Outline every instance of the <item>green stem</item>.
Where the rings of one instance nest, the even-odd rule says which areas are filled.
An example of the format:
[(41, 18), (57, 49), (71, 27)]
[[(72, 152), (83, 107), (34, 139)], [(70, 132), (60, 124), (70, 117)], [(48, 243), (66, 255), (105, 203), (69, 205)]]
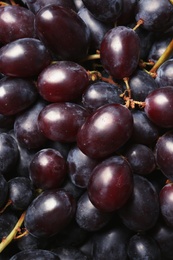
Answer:
[(173, 38), (171, 41), (164, 52), (155, 64), (150, 71), (151, 73), (155, 73), (160, 66), (168, 59), (169, 59), (169, 58), (173, 53)]
[(3, 239), (0, 244), (0, 253), (8, 246), (15, 237), (19, 230), (24, 220), (25, 216), (26, 213), (24, 212), (20, 217), (18, 221), (13, 229), (8, 236)]

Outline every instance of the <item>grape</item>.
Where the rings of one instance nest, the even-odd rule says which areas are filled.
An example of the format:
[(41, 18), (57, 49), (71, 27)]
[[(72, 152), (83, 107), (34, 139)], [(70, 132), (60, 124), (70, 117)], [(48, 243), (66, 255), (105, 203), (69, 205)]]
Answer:
[(133, 126), (133, 122), (131, 112), (127, 108), (120, 104), (109, 104), (101, 107), (97, 109), (94, 113), (89, 116), (79, 130), (77, 136), (77, 144), (79, 148), (83, 153), (92, 158), (98, 158), (98, 159), (107, 157), (113, 153), (126, 143), (130, 137), (132, 133)]
[(145, 107), (144, 109), (146, 114), (150, 120), (160, 127), (165, 128), (169, 128), (173, 126), (173, 112), (172, 108), (173, 98), (173, 88), (169, 86), (163, 88), (159, 88), (153, 91), (146, 97), (145, 102)]
[(100, 45), (102, 40), (104, 36), (112, 27), (112, 23), (105, 23), (96, 19), (89, 11), (84, 5), (83, 7), (79, 9), (78, 14), (81, 18), (86, 24), (90, 30), (91, 38), (90, 48), (91, 50), (95, 50), (100, 49)]
[(100, 81), (90, 84), (88, 87), (84, 92), (82, 96), (82, 103), (83, 105), (88, 111), (93, 112), (98, 108), (103, 105), (107, 104), (116, 103), (123, 104), (123, 101), (121, 97), (120, 96), (122, 93), (121, 89), (117, 86), (106, 82)]
[(89, 260), (89, 258), (83, 253), (78, 249), (74, 247), (59, 247), (57, 248), (52, 250), (52, 252), (56, 255), (60, 257), (60, 259), (65, 259), (63, 260), (67, 259), (84, 260)]
[(171, 183), (169, 183), (164, 186), (163, 187), (160, 192), (159, 196), (160, 200), (160, 205), (161, 213), (165, 221), (168, 225), (169, 226), (173, 227), (172, 206), (173, 187), (173, 184)]
[(39, 76), (37, 82), (37, 88), (41, 96), (46, 100), (50, 102), (59, 102), (74, 101), (79, 99), (89, 83), (89, 78), (87, 72), (83, 67), (78, 64), (74, 62), (66, 61), (60, 61), (58, 62), (50, 65), (43, 70)]
[(96, 2), (95, 2), (91, 0), (82, 0), (82, 3), (83, 1), (85, 7), (90, 11), (95, 18), (101, 21), (106, 22), (115, 22), (120, 14), (121, 14), (122, 6), (122, 0), (112, 0), (106, 1), (100, 0)]
[(159, 216), (159, 198), (154, 186), (144, 177), (138, 175), (134, 175), (134, 187), (132, 193), (132, 195), (124, 206), (119, 209), (118, 213), (125, 226), (131, 230), (136, 231), (146, 231), (152, 228), (156, 223)]
[(133, 132), (131, 138), (132, 141), (136, 143), (140, 143), (149, 146), (153, 145), (155, 141), (159, 138), (160, 134), (160, 130), (158, 126), (157, 126), (150, 120), (149, 119), (144, 111), (140, 110), (132, 110), (133, 122)]
[(155, 79), (157, 84), (161, 87), (169, 86), (173, 86), (173, 59), (170, 59), (166, 61), (158, 68), (157, 73), (156, 79)]
[(0, 113), (7, 116), (14, 115), (15, 115), (20, 112), (27, 108), (35, 102), (38, 96), (34, 82), (30, 80), (21, 78), (5, 77), (0, 80)]
[(2, 208), (5, 204), (7, 202), (8, 194), (8, 184), (6, 180), (2, 174), (0, 174), (0, 208)]
[(1, 133), (0, 136), (0, 173), (4, 175), (6, 179), (10, 171), (12, 171), (17, 164), (18, 159), (19, 157), (19, 153), (18, 146), (16, 141), (10, 134), (6, 133)]
[(14, 132), (15, 136), (20, 144), (28, 149), (41, 149), (45, 144), (47, 140), (47, 138), (39, 131), (38, 122), (38, 116), (40, 112), (46, 105), (42, 100), (39, 100), (39, 101), (33, 104), (33, 106), (32, 106), (27, 109), (22, 113), (16, 117), (14, 124)]
[[(10, 200), (12, 204), (11, 205), (13, 209), (22, 211), (27, 209), (27, 208), (34, 198), (34, 190), (31, 182), (28, 178), (24, 177), (17, 177), (10, 179), (8, 182), (8, 187), (9, 193), (8, 195)], [(25, 194), (25, 196), (22, 195)]]
[(56, 234), (62, 230), (72, 219), (75, 213), (76, 205), (75, 201), (72, 195), (61, 189), (53, 189), (42, 192), (37, 198), (35, 198), (27, 209), (24, 223), (26, 228), (33, 236), (40, 237), (50, 237)]
[(68, 170), (68, 174), (73, 184), (81, 188), (87, 188), (89, 180), (91, 173), (94, 168), (98, 163), (98, 160), (93, 159), (84, 154), (77, 146), (74, 146), (69, 152), (67, 158)]
[(110, 260), (127, 259), (127, 244), (130, 238), (131, 234), (131, 232), (122, 225), (121, 224), (111, 228), (107, 228), (107, 230), (104, 230), (99, 233), (96, 234), (94, 238), (93, 245), (93, 260), (103, 260), (108, 259)]
[(19, 6), (12, 6), (8, 5), (0, 8), (0, 42), (4, 44), (6, 44), (15, 40), (23, 38), (30, 38), (35, 37), (34, 20), (34, 14), (29, 10), (23, 7)]
[(155, 81), (149, 74), (142, 70), (138, 70), (138, 68), (131, 76), (129, 79), (129, 83), (131, 91), (131, 95), (132, 99), (136, 100), (137, 101), (145, 101), (146, 97), (154, 90), (158, 88), (158, 87)]
[(173, 163), (172, 159), (173, 149), (172, 150), (173, 144), (173, 133), (172, 131), (168, 131), (157, 140), (155, 147), (155, 154), (156, 162), (158, 166), (162, 172), (168, 179), (173, 180), (173, 174), (172, 167)]
[(25, 250), (24, 250), (20, 252), (19, 252), (11, 257), (10, 260), (24, 260), (22, 259), (28, 260), (32, 259), (37, 260), (41, 260), (39, 259), (45, 260), (49, 259), (50, 260), (60, 260), (60, 258), (52, 252), (47, 250), (37, 249), (27, 249)]
[(134, 21), (136, 10), (137, 2), (139, 1), (135, 0), (122, 0), (122, 8), (121, 13), (117, 20), (117, 24), (120, 25), (127, 25), (132, 22)]
[[(150, 46), (150, 50), (148, 56), (148, 60), (150, 60), (154, 62), (155, 62), (159, 59), (166, 49), (172, 38), (170, 37), (162, 37), (161, 39), (155, 40), (151, 47)], [(158, 76), (158, 70), (159, 72), (161, 65), (157, 71), (156, 80)], [(172, 85), (170, 84), (165, 84), (168, 85)], [(158, 82), (157, 79), (156, 81)]]
[(62, 156), (59, 151), (55, 150), (56, 149), (46, 148), (48, 149), (43, 149), (37, 152), (34, 156), (30, 163), (29, 167), (30, 179), (31, 179), (34, 186), (41, 189), (45, 190), (46, 189), (52, 189), (60, 187), (66, 176), (67, 171), (67, 167), (65, 159)]
[(13, 211), (8, 209), (9, 210), (7, 210), (1, 214), (0, 215), (0, 241), (9, 234), (16, 224), (18, 219), (16, 215)]
[(103, 39), (101, 43), (100, 51), (101, 61), (103, 66), (107, 72), (115, 78), (118, 79), (122, 79), (126, 77), (128, 77), (134, 72), (138, 65), (140, 54), (140, 41), (138, 36), (136, 32), (130, 28), (123, 26), (120, 26), (113, 28), (107, 32)]
[[(140, 0), (137, 5), (136, 20), (137, 21), (139, 21), (139, 19), (142, 19), (144, 23), (143, 22), (143, 27), (148, 30), (151, 31), (164, 31), (169, 28), (172, 24), (173, 7), (170, 1), (160, 0), (161, 1), (153, 0)], [(163, 22), (164, 20), (164, 24)]]
[(55, 4), (70, 8), (75, 10), (76, 9), (74, 4), (72, 0), (49, 0), (49, 2), (46, 0), (25, 0), (26, 2), (26, 4), (28, 8), (29, 9), (35, 14), (42, 8), (50, 4)]
[(155, 240), (151, 237), (146, 235), (140, 234), (136, 234), (132, 236), (128, 244), (128, 253), (129, 259), (133, 260), (134, 259), (146, 259), (157, 260), (161, 260), (161, 254), (160, 249), (158, 245)]
[(123, 157), (119, 156), (113, 156), (104, 160), (93, 169), (89, 182), (88, 187), (88, 194), (89, 198), (95, 207), (102, 211), (108, 212), (112, 212), (122, 207), (128, 200), (132, 193), (133, 187), (133, 177), (131, 169), (128, 163)]
[(74, 103), (66, 102), (63, 103), (55, 103), (47, 105), (40, 113), (38, 119), (39, 128), (42, 133), (49, 139), (54, 141), (65, 142), (75, 142), (78, 131), (80, 127), (84, 122), (87, 115), (87, 113), (85, 109), (81, 106)]
[(29, 233), (17, 239), (17, 247), (18, 247), (20, 251), (32, 249), (32, 250), (35, 249), (42, 249), (46, 248), (47, 245), (48, 247), (48, 241), (45, 240), (47, 239), (39, 239), (33, 236)]
[(77, 203), (76, 216), (75, 216), (77, 224), (82, 228), (88, 231), (94, 231), (99, 230), (105, 226), (107, 225), (110, 220), (112, 215), (109, 213), (101, 211), (94, 206), (91, 202), (88, 196), (88, 194), (86, 191), (80, 198)]
[(71, 9), (56, 5), (49, 5), (42, 8), (36, 15), (35, 23), (38, 37), (42, 40), (45, 45), (51, 50), (58, 59), (65, 60), (71, 60), (76, 61), (85, 58), (88, 52), (89, 47), (90, 43), (90, 33), (89, 29), (81, 18)]
[(142, 144), (131, 144), (126, 150), (124, 154), (125, 157), (131, 166), (133, 171), (133, 173), (145, 176), (149, 174), (153, 171), (154, 171), (156, 167), (155, 158), (153, 151), (148, 147)]
[(0, 48), (0, 72), (8, 76), (17, 77), (30, 77), (37, 76), (44, 68), (50, 64), (51, 60), (51, 55), (40, 40), (32, 38), (21, 38), (23, 39), (18, 39), (7, 44)]

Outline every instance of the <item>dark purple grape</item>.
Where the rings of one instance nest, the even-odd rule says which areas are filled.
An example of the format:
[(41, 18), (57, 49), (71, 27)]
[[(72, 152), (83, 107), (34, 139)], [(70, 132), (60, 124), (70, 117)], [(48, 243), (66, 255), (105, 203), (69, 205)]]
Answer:
[(130, 28), (123, 26), (120, 26), (113, 28), (107, 32), (102, 41), (100, 49), (101, 62), (105, 70), (109, 73), (116, 79), (122, 79), (126, 77), (128, 77), (134, 72), (138, 65), (140, 54), (140, 41), (138, 36), (136, 32)]
[(98, 160), (93, 159), (84, 154), (77, 146), (74, 146), (69, 152), (67, 157), (68, 169), (68, 174), (73, 184), (81, 188), (86, 188), (88, 185), (89, 180), (91, 173), (94, 168), (98, 163)]
[[(136, 16), (136, 21), (139, 21), (141, 18), (143, 21), (143, 27), (148, 30), (151, 31), (161, 31), (161, 32), (166, 30), (172, 25), (173, 19), (172, 20), (173, 14), (173, 6), (170, 1), (160, 0), (159, 2), (156, 0), (142, 0), (138, 1)], [(164, 24), (163, 22), (164, 20)]]
[(117, 20), (117, 24), (120, 25), (127, 25), (132, 22), (133, 22), (135, 18), (137, 2), (139, 1), (136, 0), (122, 0), (122, 8), (121, 13)]
[[(155, 62), (159, 59), (166, 49), (172, 38), (170, 37), (162, 37), (160, 40), (160, 38), (155, 40), (150, 48), (150, 50), (148, 56), (148, 60)], [(156, 80), (158, 76), (158, 70), (160, 70), (161, 65), (157, 71)], [(172, 84), (167, 84), (166, 82), (166, 85), (170, 85)], [(173, 57), (172, 55), (171, 57)]]
[(24, 250), (20, 252), (19, 252), (11, 257), (10, 260), (32, 260), (30, 259), (39, 260), (60, 260), (60, 258), (52, 252), (47, 250), (37, 249), (28, 249)]
[(128, 248), (127, 250), (129, 259), (131, 260), (138, 259), (144, 259), (157, 260), (161, 260), (161, 254), (160, 249), (157, 243), (151, 236), (142, 234), (136, 234), (131, 237), (129, 242), (128, 244)]
[(0, 129), (4, 129), (4, 133), (8, 128), (8, 130), (12, 129), (14, 124), (15, 118), (15, 116), (13, 115), (6, 115), (8, 116), (1, 114), (0, 115)]
[(155, 147), (155, 156), (157, 165), (162, 172), (168, 179), (173, 180), (173, 141), (173, 131), (168, 131), (157, 140)]
[(77, 206), (75, 218), (78, 225), (82, 228), (88, 231), (96, 231), (101, 229), (106, 226), (109, 222), (111, 218), (112, 214), (105, 212), (102, 211), (96, 208), (91, 202), (88, 196), (88, 194), (86, 191), (80, 198), (78, 201)]
[(55, 150), (56, 149), (46, 148), (48, 149), (43, 149), (37, 152), (34, 156), (30, 163), (29, 168), (30, 178), (34, 186), (41, 189), (45, 190), (48, 189), (52, 189), (60, 187), (66, 176), (67, 172), (67, 167), (65, 159), (62, 156), (59, 151)]
[(16, 117), (14, 124), (14, 132), (15, 136), (20, 144), (28, 149), (41, 149), (45, 144), (47, 140), (47, 138), (39, 131), (38, 124), (38, 116), (40, 112), (46, 105), (46, 103), (41, 100), (38, 100), (38, 102), (34, 103), (34, 105), (30, 107), (26, 110)]
[(34, 82), (31, 81), (27, 79), (19, 78), (7, 77), (5, 77), (0, 80), (0, 113), (7, 116), (14, 115), (15, 115), (20, 112), (27, 108), (35, 102), (38, 96)]
[(83, 94), (82, 98), (82, 102), (83, 106), (89, 111), (92, 112), (94, 111), (101, 106), (107, 104), (116, 103), (123, 104), (123, 99), (119, 96), (122, 94), (122, 90), (116, 85), (113, 85), (109, 83), (101, 81), (99, 81), (90, 84)]
[(22, 236), (16, 240), (17, 246), (18, 247), (20, 251), (27, 250), (32, 249), (30, 250), (37, 249), (43, 249), (47, 247), (48, 245), (48, 241), (45, 239), (39, 239), (33, 236), (29, 233)]
[(133, 189), (133, 177), (131, 169), (128, 163), (123, 157), (119, 156), (112, 156), (105, 160), (104, 160), (93, 169), (89, 182), (88, 187), (88, 195), (93, 205), (97, 208), (102, 211), (108, 212), (112, 212), (122, 207), (128, 200), (132, 193)]
[(8, 209), (9, 210), (6, 210), (2, 213), (0, 215), (0, 240), (1, 242), (3, 238), (9, 235), (10, 232), (12, 231), (16, 224), (18, 220), (18, 219), (14, 212), (13, 211)]
[(137, 69), (131, 76), (129, 79), (129, 83), (131, 91), (131, 95), (132, 99), (133, 99), (137, 101), (145, 101), (146, 97), (154, 90), (158, 88), (158, 86), (155, 81), (149, 74), (142, 70)]
[(136, 231), (146, 231), (152, 228), (156, 223), (159, 216), (159, 200), (157, 192), (151, 182), (150, 182), (144, 177), (138, 175), (134, 175), (134, 186), (133, 190), (132, 195), (127, 202), (123, 207), (119, 209), (118, 213), (125, 226), (131, 230)]
[(106, 22), (116, 22), (117, 18), (120, 16), (122, 8), (122, 0), (111, 0), (107, 1), (101, 0), (97, 0), (97, 2), (90, 0), (82, 0), (82, 3), (83, 1), (85, 7), (90, 11), (95, 18), (101, 21)]
[(92, 259), (95, 260), (106, 260), (104, 259), (114, 260), (127, 259), (127, 245), (131, 235), (131, 233), (127, 228), (120, 224), (121, 225), (116, 225), (115, 227), (106, 229), (106, 230), (101, 231), (94, 236), (93, 243), (93, 255)]
[(163, 63), (158, 69), (157, 72), (156, 79), (155, 79), (157, 84), (160, 86), (158, 87), (173, 86), (173, 59), (169, 59)]
[(153, 91), (146, 97), (145, 102), (145, 107), (144, 109), (146, 114), (151, 121), (160, 127), (165, 128), (169, 128), (173, 126), (173, 111), (172, 107), (173, 101), (173, 87), (169, 86), (163, 88), (159, 88)]
[(68, 260), (72, 259), (77, 260), (90, 260), (84, 253), (77, 248), (73, 247), (60, 247), (56, 248), (52, 250), (51, 251), (56, 255), (60, 257), (60, 259)]
[(79, 130), (77, 137), (77, 144), (80, 150), (85, 154), (90, 157), (95, 158), (102, 158), (106, 157), (110, 155), (116, 151), (127, 142), (130, 137), (132, 133), (133, 127), (133, 121), (131, 113), (127, 108), (120, 104), (109, 104), (101, 107), (96, 110), (92, 115), (87, 118), (85, 122)]
[(162, 259), (167, 260), (171, 260), (172, 258), (173, 239), (173, 228), (169, 227), (164, 221), (159, 219), (159, 220), (156, 224), (154, 228), (152, 229), (150, 233), (159, 246), (161, 252), (162, 258)]
[(18, 5), (6, 5), (8, 6), (1, 7), (0, 10), (0, 42), (4, 44), (6, 44), (15, 40), (23, 38), (30, 38), (35, 37), (34, 20), (34, 14), (29, 10), (28, 9)]
[(153, 152), (148, 146), (141, 144), (132, 144), (125, 150), (124, 155), (127, 160), (131, 166), (133, 173), (140, 175), (146, 176), (147, 175), (154, 171), (156, 167), (155, 157)]
[(8, 184), (6, 180), (2, 174), (0, 174), (0, 209), (4, 206), (7, 201), (8, 197)]
[(76, 203), (72, 195), (68, 193), (62, 189), (48, 190), (43, 192), (36, 198), (35, 198), (27, 209), (24, 223), (27, 230), (33, 235), (37, 237), (50, 237), (56, 234), (62, 230), (66, 226), (67, 226), (74, 216), (76, 208)]
[(89, 78), (87, 72), (83, 67), (78, 64), (74, 62), (68, 61), (60, 61), (58, 62), (50, 65), (43, 70), (39, 76), (37, 82), (37, 87), (38, 91), (42, 97), (46, 100), (50, 102), (60, 102), (73, 101), (77, 100), (81, 98), (82, 94), (87, 87), (89, 83)]
[(24, 177), (17, 177), (10, 179), (8, 182), (8, 188), (9, 192), (8, 193), (9, 199), (11, 202), (12, 209), (18, 210), (21, 211), (26, 210), (27, 208), (34, 198), (34, 191), (33, 186), (31, 182), (28, 178)]
[(83, 188), (81, 188), (73, 184), (69, 177), (67, 175), (67, 177), (63, 183), (62, 186), (63, 189), (68, 192), (72, 194), (74, 198), (78, 200), (84, 192), (86, 190)]
[(18, 146), (16, 141), (10, 134), (6, 133), (1, 133), (0, 136), (0, 173), (6, 176), (12, 170), (14, 170), (14, 168), (17, 164), (18, 159), (19, 157), (19, 153)]
[(70, 8), (76, 10), (75, 6), (73, 2), (73, 0), (48, 0), (50, 1), (44, 0), (25, 0), (26, 4), (28, 8), (29, 9), (34, 13), (36, 14), (40, 9), (50, 4), (54, 4)]
[(74, 142), (76, 141), (76, 137), (79, 129), (84, 122), (87, 115), (87, 113), (85, 109), (81, 106), (74, 103), (70, 103), (68, 102), (66, 103), (55, 103), (47, 105), (40, 113), (38, 118), (39, 128), (42, 133), (49, 139), (54, 141), (65, 142)]
[(31, 38), (21, 38), (23, 39), (18, 39), (7, 44), (0, 48), (0, 72), (8, 76), (19, 77), (30, 77), (37, 76), (45, 67), (49, 65), (51, 61), (51, 57), (50, 54), (41, 41), (37, 39)]
[(154, 124), (147, 116), (144, 111), (140, 110), (132, 110), (133, 124), (133, 130), (131, 138), (132, 141), (136, 143), (140, 143), (149, 146), (153, 145), (157, 139), (158, 139), (160, 134), (159, 127)]
[(168, 226), (173, 227), (173, 212), (172, 207), (173, 209), (173, 203), (172, 199), (173, 195), (173, 183), (167, 183), (169, 184), (164, 185), (160, 192), (159, 197), (161, 213), (164, 219)]
[(100, 49), (100, 45), (102, 40), (104, 36), (112, 27), (112, 23), (104, 23), (101, 21), (97, 20), (85, 6), (83, 6), (83, 7), (79, 9), (78, 14), (81, 18), (86, 24), (90, 30), (91, 38), (90, 49), (95, 51), (99, 49)]
[(81, 18), (77, 14), (76, 12), (71, 9), (56, 5), (49, 5), (42, 8), (36, 15), (35, 23), (38, 36), (49, 49), (53, 52), (55, 56), (62, 60), (74, 60), (72, 61), (80, 60), (86, 57), (89, 48), (90, 42), (90, 33), (89, 29)]

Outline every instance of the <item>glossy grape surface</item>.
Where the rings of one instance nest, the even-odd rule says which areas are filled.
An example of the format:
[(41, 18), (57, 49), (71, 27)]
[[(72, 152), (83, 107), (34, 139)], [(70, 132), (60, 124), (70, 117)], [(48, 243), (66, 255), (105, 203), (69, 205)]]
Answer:
[(128, 77), (134, 72), (137, 67), (139, 61), (140, 49), (140, 41), (138, 36), (137, 33), (130, 28), (123, 26), (120, 26), (113, 28), (107, 32), (102, 41), (100, 49), (101, 61), (106, 71), (111, 74), (114, 78), (118, 79), (122, 79), (126, 77)]
[(173, 126), (173, 88), (168, 86), (169, 87), (159, 88), (153, 91), (146, 97), (145, 102), (145, 109), (144, 107), (145, 112), (149, 119), (157, 125), (164, 128), (169, 128)]
[(74, 62), (66, 61), (60, 61), (56, 63), (51, 65), (50, 65), (43, 70), (39, 76), (37, 82), (37, 88), (41, 96), (46, 100), (50, 102), (59, 102), (74, 101), (79, 99), (84, 91), (87, 87), (89, 83), (89, 78), (87, 72), (83, 67), (78, 64)]
[(82, 59), (87, 55), (90, 43), (90, 32), (88, 28), (82, 19), (71, 9), (56, 5), (49, 5), (42, 8), (36, 15), (35, 23), (38, 37), (42, 40), (45, 44), (59, 59), (64, 60), (71, 60), (76, 61)]
[(98, 160), (93, 159), (84, 154), (77, 146), (75, 146), (70, 149), (70, 150), (67, 157), (68, 170), (68, 174), (72, 183), (78, 187), (83, 188), (87, 188), (89, 180), (91, 173), (94, 168), (98, 163)]
[(131, 230), (136, 231), (146, 231), (150, 229), (155, 225), (157, 220), (159, 216), (159, 198), (154, 186), (144, 177), (138, 175), (134, 175), (134, 187), (132, 193), (132, 195), (125, 205), (125, 206), (119, 209), (119, 213), (120, 217), (125, 225)]
[(6, 201), (7, 201), (8, 195), (8, 184), (6, 180), (2, 174), (0, 174), (0, 208), (2, 208), (4, 206)]
[(4, 115), (15, 115), (20, 112), (27, 108), (35, 102), (38, 96), (34, 82), (31, 81), (26, 79), (21, 78), (5, 77), (0, 80), (0, 113)]
[(165, 221), (168, 225), (169, 226), (173, 227), (173, 212), (172, 207), (173, 201), (172, 203), (173, 189), (173, 184), (171, 183), (167, 183), (161, 190), (159, 195), (160, 201), (159, 199), (160, 203), (161, 213)]
[(28, 149), (40, 149), (46, 144), (47, 138), (39, 131), (38, 122), (38, 116), (41, 111), (46, 105), (42, 100), (39, 100), (39, 101), (33, 104), (33, 106), (32, 106), (27, 109), (22, 113), (22, 111), (16, 118), (14, 124), (14, 134), (20, 144), (24, 147)]
[(53, 190), (43, 192), (35, 199), (33, 201), (28, 208), (26, 212), (25, 222), (25, 226), (31, 234), (37, 237), (49, 237), (54, 235), (61, 231), (71, 220), (74, 215), (76, 206), (75, 201), (72, 195), (61, 189), (51, 189)]
[(88, 196), (87, 192), (85, 192), (80, 198), (77, 204), (76, 214), (75, 218), (78, 225), (82, 228), (88, 231), (94, 231), (99, 230), (108, 224), (111, 218), (111, 214), (106, 212), (104, 212), (96, 208), (91, 202)]
[(96, 2), (95, 2), (91, 0), (82, 0), (82, 3), (83, 1), (85, 7), (90, 11), (95, 18), (101, 21), (106, 22), (115, 22), (120, 14), (121, 14), (122, 4), (122, 0), (108, 0), (110, 1), (99, 0)]
[(1, 7), (0, 10), (0, 42), (4, 44), (11, 42), (18, 39), (25, 38), (30, 38), (35, 37), (34, 18), (34, 14), (29, 10), (23, 7), (19, 6), (13, 6), (7, 5), (9, 6)]
[(72, 142), (76, 141), (76, 137), (79, 129), (85, 121), (87, 114), (85, 109), (79, 105), (72, 103), (66, 102), (68, 103), (55, 103), (47, 105), (40, 113), (38, 118), (39, 128), (42, 133), (49, 139), (54, 141), (67, 142)]
[(40, 40), (32, 38), (21, 38), (23, 39), (18, 39), (7, 44), (0, 48), (0, 72), (8, 76), (17, 77), (30, 77), (37, 76), (44, 68), (50, 64), (51, 60), (51, 55)]
[(121, 89), (117, 86), (106, 82), (100, 81), (92, 83), (88, 86), (88, 87), (84, 92), (82, 96), (82, 103), (85, 108), (89, 111), (92, 112), (96, 110), (98, 108), (103, 105), (108, 104), (114, 103), (123, 104), (123, 100), (122, 99), (120, 96), (122, 93)]
[(67, 167), (65, 159), (62, 156), (57, 150), (49, 148), (45, 149), (43, 149), (36, 153), (30, 163), (29, 169), (30, 175), (30, 179), (31, 179), (34, 186), (41, 189), (45, 190), (46, 189), (52, 189), (57, 188), (61, 185), (64, 180), (66, 176), (67, 171)]
[(133, 126), (133, 122), (131, 112), (127, 108), (120, 104), (109, 104), (101, 107), (88, 117), (85, 122), (79, 130), (77, 137), (77, 144), (79, 148), (82, 152), (90, 157), (97, 158), (103, 158), (110, 155), (118, 149), (125, 144), (130, 137), (132, 133)]
[(19, 252), (10, 258), (10, 260), (24, 260), (22, 259), (28, 260), (33, 259), (38, 260), (42, 259), (43, 260), (48, 260), (46, 259), (53, 260), (59, 260), (60, 258), (52, 252), (47, 250), (37, 249), (27, 249), (25, 250), (24, 250), (20, 252)]
[(127, 201), (132, 194), (133, 186), (133, 177), (132, 172), (130, 166), (126, 160), (122, 157), (118, 156), (112, 156), (105, 160), (104, 160), (93, 169), (89, 182), (88, 187), (88, 194), (89, 198), (95, 207), (102, 211), (108, 212), (112, 212), (122, 207)]
[(173, 156), (172, 158), (173, 152), (173, 133), (172, 131), (168, 131), (157, 140), (155, 147), (155, 154), (156, 162), (158, 166), (162, 172), (168, 179), (173, 180), (173, 170), (172, 172), (173, 166)]
[(161, 87), (169, 86), (173, 86), (173, 59), (170, 59), (166, 61), (158, 68), (157, 73), (156, 80), (157, 84)]

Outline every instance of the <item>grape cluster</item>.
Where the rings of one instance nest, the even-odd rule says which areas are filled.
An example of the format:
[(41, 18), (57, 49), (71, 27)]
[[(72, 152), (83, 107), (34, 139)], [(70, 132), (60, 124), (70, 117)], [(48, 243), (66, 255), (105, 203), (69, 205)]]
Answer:
[(173, 84), (173, 0), (167, 0), (52, 0), (8, 0), (0, 3), (0, 259), (5, 260), (45, 260), (129, 260), (143, 259), (160, 260), (169, 260), (173, 259)]

